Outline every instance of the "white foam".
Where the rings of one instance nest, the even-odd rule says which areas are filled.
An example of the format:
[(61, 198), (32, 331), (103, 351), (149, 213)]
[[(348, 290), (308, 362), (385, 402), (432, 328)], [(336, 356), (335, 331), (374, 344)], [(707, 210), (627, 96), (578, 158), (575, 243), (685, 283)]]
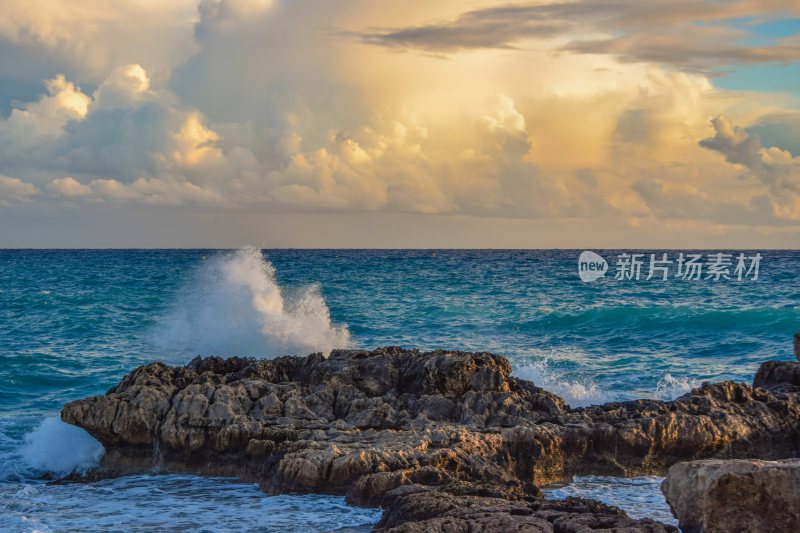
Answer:
[(100, 481), (96, 483), (56, 485), (39, 484), (36, 492), (17, 494), (12, 493), (13, 487), (0, 485), (0, 531), (56, 531), (93, 532), (120, 531), (202, 531), (210, 533), (227, 533), (231, 531), (276, 531), (319, 533), (335, 531), (370, 531), (380, 518), (381, 510), (377, 508), (359, 508), (348, 505), (343, 497), (316, 495), (287, 495), (273, 496), (263, 493), (255, 483), (241, 483), (229, 478), (208, 478), (189, 475), (165, 475), (141, 474)]
[(48, 417), (35, 429), (25, 436), (25, 443), (19, 453), (27, 466), (35, 470), (64, 474), (85, 470), (96, 465), (105, 452), (100, 443), (82, 429), (65, 423), (56, 417)]
[(674, 377), (667, 372), (662, 379), (658, 381), (655, 392), (653, 396), (655, 399), (666, 400), (673, 400), (683, 395), (700, 386), (700, 381), (694, 378), (680, 377)]
[(513, 371), (514, 376), (533, 382), (537, 386), (555, 394), (564, 399), (569, 406), (574, 408), (605, 403), (612, 400), (608, 394), (595, 383), (589, 380), (573, 380), (567, 379), (559, 372), (548, 366), (548, 361), (544, 360), (522, 366)]
[(181, 292), (177, 301), (157, 331), (155, 344), (165, 352), (178, 351), (201, 355), (230, 355), (268, 357), (289, 354), (303, 355), (317, 351), (328, 354), (331, 349), (350, 346), (350, 336), (346, 326), (332, 324), (329, 310), (316, 284), (286, 295), (277, 283), (273, 266), (265, 260), (260, 250), (250, 247), (233, 252), (224, 253), (208, 259)]

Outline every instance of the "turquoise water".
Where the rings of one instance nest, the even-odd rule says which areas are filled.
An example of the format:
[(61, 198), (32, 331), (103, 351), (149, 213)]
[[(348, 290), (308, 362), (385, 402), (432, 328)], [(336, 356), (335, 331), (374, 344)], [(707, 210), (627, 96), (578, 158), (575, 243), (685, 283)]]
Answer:
[[(183, 476), (153, 476), (72, 488), (48, 486), (35, 479), (45, 471), (66, 471), (92, 464), (101, 452), (91, 440), (53, 419), (66, 401), (104, 392), (135, 366), (158, 359), (179, 365), (197, 354), (271, 356), (353, 346), (403, 345), (408, 347), (488, 350), (509, 356), (517, 374), (563, 395), (572, 406), (636, 397), (673, 398), (703, 380), (750, 379), (761, 361), (772, 358), (791, 359), (791, 336), (800, 326), (800, 252), (764, 251), (758, 281), (618, 280), (610, 276), (585, 284), (577, 276), (578, 251), (350, 251), (268, 250), (263, 254), (249, 248), (239, 251), (187, 250), (131, 251), (0, 251), (0, 501), (0, 529), (25, 530), (151, 529), (156, 527), (219, 530), (231, 529), (213, 517), (240, 516), (239, 529), (326, 531), (375, 523), (376, 511), (350, 508), (337, 498), (266, 498), (250, 486)], [(154, 505), (161, 509), (157, 524), (144, 525), (142, 511)], [(247, 513), (254, 498), (272, 510), (268, 513)], [(618, 251), (600, 251), (612, 266)], [(90, 504), (74, 516), (81, 500)], [(108, 513), (121, 520), (113, 527)]]

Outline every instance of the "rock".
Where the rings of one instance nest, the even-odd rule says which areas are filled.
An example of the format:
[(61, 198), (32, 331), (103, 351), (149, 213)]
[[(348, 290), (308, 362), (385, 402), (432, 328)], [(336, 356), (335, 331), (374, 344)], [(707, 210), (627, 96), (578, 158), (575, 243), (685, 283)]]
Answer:
[(788, 386), (795, 387), (800, 387), (800, 363), (783, 361), (767, 361), (761, 365), (754, 379), (753, 387), (758, 387), (772, 389), (784, 389)]
[(795, 457), (800, 446), (800, 394), (751, 387), (745, 384), (728, 381), (705, 385), (671, 402), (644, 400), (612, 403), (575, 410), (560, 418), (565, 426), (560, 430), (561, 452), (565, 458), (565, 470), (571, 474), (591, 473), (624, 476), (662, 474), (675, 462), (709, 458), (752, 458), (773, 459)]
[(794, 338), (794, 353), (797, 360), (800, 361), (800, 333), (795, 333)]
[(156, 363), (137, 368), (104, 396), (70, 402), (62, 411), (62, 420), (85, 429), (106, 446), (102, 468), (114, 472), (142, 471), (157, 466), (163, 471), (232, 476), (255, 482), (268, 493), (307, 492), (345, 495), (350, 503), (378, 506), (387, 494), (402, 486), (453, 487), (468, 484), (502, 490), (506, 496), (537, 498), (540, 494), (538, 486), (581, 474), (633, 475), (662, 473), (675, 462), (706, 458), (783, 458), (796, 456), (800, 441), (800, 393), (789, 389), (753, 388), (745, 384), (729, 382), (707, 384), (672, 402), (641, 400), (571, 410), (561, 398), (512, 375), (508, 360), (493, 354), (442, 351), (422, 352), (391, 347), (372, 350), (334, 350), (330, 356), (284, 357), (271, 360), (198, 358), (181, 368)]
[(518, 484), (531, 477), (531, 462), (520, 458), (522, 443), (515, 425), (554, 421), (568, 409), (559, 397), (511, 376), (508, 360), (488, 353), (437, 352), (424, 353), (387, 348), (374, 351), (334, 351), (328, 359), (318, 354), (303, 358), (287, 357), (270, 360), (199, 358), (179, 369), (157, 363), (138, 368), (105, 395), (67, 404), (62, 413), (63, 421), (83, 427), (102, 442), (107, 450), (103, 467), (115, 470), (140, 470), (158, 462), (163, 471), (189, 471), (207, 474), (232, 475), (257, 482), (268, 492), (322, 492), (347, 495), (354, 503), (375, 504), (390, 489), (413, 482), (432, 484), (461, 480)]
[(419, 485), (411, 485), (397, 488), (387, 494), (382, 505), (386, 510), (375, 532), (386, 533), (408, 533), (493, 532), (509, 531), (530, 532), (572, 532), (601, 530), (605, 531), (646, 532), (672, 532), (678, 529), (648, 519), (640, 520), (631, 519), (622, 510), (593, 501), (575, 498), (551, 501), (538, 498), (520, 497), (513, 493), (461, 484), (441, 487), (437, 490)]
[(684, 533), (739, 531), (753, 533), (800, 531), (800, 459), (789, 459), (777, 461), (745, 460), (708, 460), (680, 463), (671, 467), (662, 487), (664, 493)]

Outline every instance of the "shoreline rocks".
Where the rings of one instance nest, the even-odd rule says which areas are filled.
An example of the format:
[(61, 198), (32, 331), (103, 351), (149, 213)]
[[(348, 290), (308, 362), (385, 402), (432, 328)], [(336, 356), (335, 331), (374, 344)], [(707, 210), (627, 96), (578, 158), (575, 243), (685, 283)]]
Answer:
[(591, 500), (572, 498), (561, 500), (548, 500), (530, 497), (521, 497), (491, 488), (478, 488), (463, 484), (435, 488), (418, 485), (408, 485), (391, 490), (381, 503), (385, 511), (375, 530), (379, 533), (423, 533), (528, 531), (545, 533), (591, 531), (595, 530), (652, 533), (676, 532), (677, 528), (665, 525), (650, 519), (632, 519), (619, 509)]
[[(161, 471), (233, 476), (257, 483), (266, 493), (322, 493), (346, 496), (352, 504), (375, 506), (400, 487), (423, 486), (462, 500), (477, 497), (448, 493), (446, 487), (478, 486), (501, 490), (505, 498), (540, 498), (539, 487), (580, 473), (625, 476), (663, 473), (675, 462), (707, 458), (782, 458), (795, 456), (800, 448), (800, 393), (783, 380), (795, 371), (788, 367), (772, 372), (755, 387), (731, 382), (707, 384), (672, 402), (642, 400), (571, 409), (561, 398), (511, 374), (510, 362), (497, 354), (448, 351), (422, 352), (391, 347), (373, 350), (337, 350), (329, 356), (285, 357), (270, 360), (197, 358), (182, 368), (155, 363), (137, 368), (105, 395), (71, 402), (62, 409), (62, 420), (85, 429), (107, 448), (100, 469), (134, 473), (157, 466)], [(425, 492), (424, 501), (439, 498)]]
[(800, 459), (788, 459), (779, 461), (739, 460), (708, 460), (680, 463), (671, 467), (661, 488), (684, 533), (694, 533), (704, 531), (745, 531), (753, 533), (779, 531), (797, 531), (800, 527)]

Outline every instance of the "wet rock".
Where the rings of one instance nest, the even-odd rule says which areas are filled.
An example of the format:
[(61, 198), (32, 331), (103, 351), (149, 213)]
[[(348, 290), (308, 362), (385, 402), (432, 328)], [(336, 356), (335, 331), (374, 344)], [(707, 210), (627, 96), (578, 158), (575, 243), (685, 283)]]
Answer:
[(568, 411), (562, 399), (512, 376), (507, 359), (487, 353), (437, 352), (423, 353), (388, 347), (375, 351), (334, 351), (328, 359), (317, 354), (303, 358), (287, 357), (270, 360), (199, 358), (182, 368), (170, 368), (158, 363), (136, 369), (106, 395), (70, 403), (63, 409), (62, 418), (89, 431), (107, 447), (104, 468), (135, 470), (157, 463), (165, 470), (234, 475), (259, 482), (268, 492), (322, 492), (348, 495), (353, 502), (376, 504), (385, 492), (400, 485), (418, 482), (433, 484), (457, 480), (483, 480), (488, 483), (517, 483), (531, 476), (530, 465), (519, 456), (523, 446), (515, 425), (553, 421)]
[(746, 531), (752, 533), (800, 530), (800, 460), (789, 459), (778, 461), (743, 460), (708, 460), (680, 463), (671, 467), (662, 489), (684, 533), (723, 531)]
[(576, 410), (562, 417), (564, 428), (560, 431), (562, 442), (561, 449), (566, 458), (565, 469), (571, 474), (592, 473), (625, 476), (665, 473), (668, 467), (677, 462), (707, 458), (752, 458), (773, 459), (795, 457), (800, 446), (800, 395), (751, 387), (745, 384), (726, 381), (702, 386), (671, 402), (648, 400), (618, 402)]
[(418, 485), (411, 485), (394, 489), (385, 496), (383, 506), (386, 510), (375, 530), (379, 533), (408, 533), (493, 532), (508, 531), (560, 533), (598, 530), (634, 532), (672, 532), (678, 529), (648, 519), (636, 520), (629, 517), (621, 510), (594, 501), (575, 498), (551, 501), (536, 498), (522, 497), (499, 488), (489, 489), (462, 484), (444, 486), (437, 490)]
[(800, 361), (800, 333), (795, 333), (794, 338), (794, 353), (797, 360)]
[[(800, 395), (790, 387), (768, 388), (730, 382), (707, 384), (672, 402), (641, 400), (571, 410), (559, 397), (512, 375), (508, 360), (494, 354), (442, 351), (422, 352), (391, 347), (372, 350), (338, 350), (329, 356), (284, 357), (271, 360), (198, 358), (181, 368), (156, 363), (136, 369), (105, 395), (69, 403), (62, 411), (63, 421), (82, 427), (102, 442), (106, 449), (101, 468), (114, 472), (139, 471), (158, 466), (161, 471), (234, 476), (257, 483), (268, 493), (307, 492), (346, 495), (351, 503), (378, 506), (387, 494), (402, 486), (451, 487), (471, 484), (527, 498), (540, 496), (538, 486), (580, 474), (637, 475), (662, 473), (675, 462), (707, 458), (793, 458), (800, 447)], [(499, 520), (518, 520), (512, 511), (495, 516)]]
[(761, 365), (754, 379), (753, 386), (758, 387), (772, 389), (785, 389), (789, 388), (792, 390), (796, 387), (800, 388), (800, 363), (784, 361), (767, 361)]

